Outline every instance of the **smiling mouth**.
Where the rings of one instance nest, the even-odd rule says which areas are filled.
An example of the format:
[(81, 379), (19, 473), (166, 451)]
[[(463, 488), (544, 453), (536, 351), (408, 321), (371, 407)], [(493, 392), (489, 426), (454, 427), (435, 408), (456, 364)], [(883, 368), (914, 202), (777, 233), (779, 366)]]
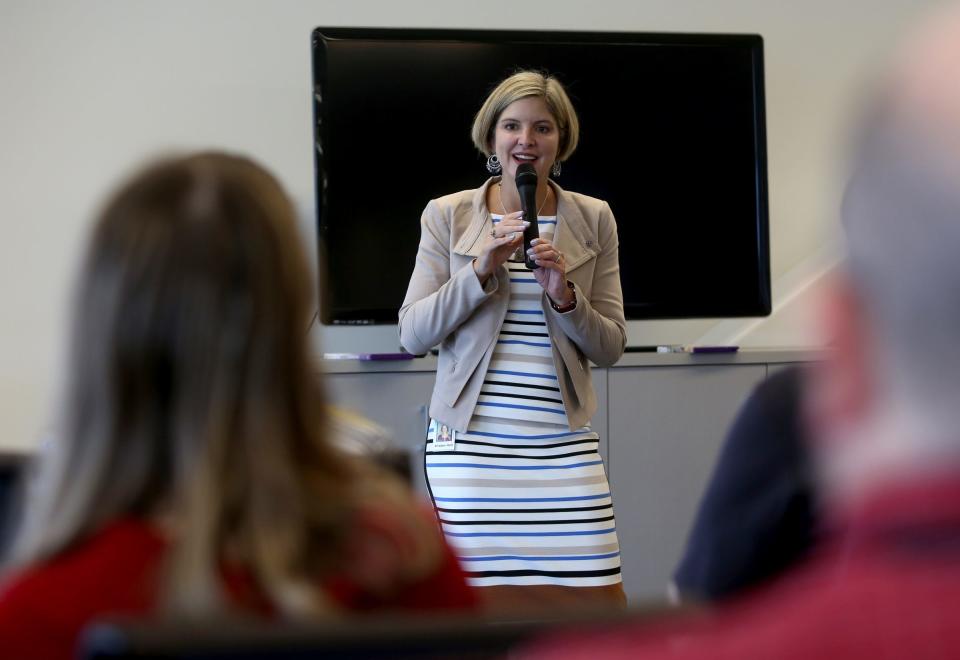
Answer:
[(532, 155), (526, 154), (513, 154), (513, 158), (522, 162), (531, 162), (537, 159), (537, 157)]

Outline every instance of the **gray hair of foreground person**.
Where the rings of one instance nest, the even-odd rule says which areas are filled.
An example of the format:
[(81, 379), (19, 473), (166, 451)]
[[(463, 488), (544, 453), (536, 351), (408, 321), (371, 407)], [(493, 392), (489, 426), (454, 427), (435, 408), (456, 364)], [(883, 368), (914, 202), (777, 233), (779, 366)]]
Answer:
[(822, 466), (828, 490), (856, 490), (859, 486), (919, 470), (929, 471), (960, 462), (960, 321), (960, 150), (922, 123), (914, 105), (892, 97), (877, 105), (861, 136), (855, 158), (854, 171), (845, 195), (842, 216), (848, 252), (833, 300), (842, 299), (846, 323), (834, 324), (834, 339), (839, 333), (838, 354), (831, 358), (833, 383), (821, 378), (825, 393), (814, 397), (834, 408), (870, 408), (855, 411), (858, 423), (833, 428), (847, 439), (832, 444)]

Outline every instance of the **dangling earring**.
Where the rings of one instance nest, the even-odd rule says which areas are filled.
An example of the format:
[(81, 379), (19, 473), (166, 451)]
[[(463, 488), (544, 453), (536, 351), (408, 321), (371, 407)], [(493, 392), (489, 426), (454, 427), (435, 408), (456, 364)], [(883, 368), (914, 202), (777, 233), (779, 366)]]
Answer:
[(501, 164), (496, 154), (490, 154), (486, 162), (486, 167), (489, 172), (494, 175), (499, 174), (502, 169)]
[(560, 161), (555, 161), (551, 169), (551, 174), (554, 178), (558, 178), (560, 176), (562, 168)]

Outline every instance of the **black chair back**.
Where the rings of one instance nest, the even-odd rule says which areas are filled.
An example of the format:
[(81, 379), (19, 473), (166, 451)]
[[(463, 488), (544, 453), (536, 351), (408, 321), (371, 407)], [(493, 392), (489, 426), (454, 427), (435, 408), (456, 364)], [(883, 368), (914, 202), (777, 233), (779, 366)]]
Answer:
[(589, 630), (624, 622), (649, 613), (635, 610), (599, 613), (577, 617), (539, 621), (494, 621), (478, 617), (467, 618), (446, 616), (390, 617), (361, 616), (330, 622), (295, 625), (243, 621), (138, 623), (117, 621), (95, 623), (84, 632), (79, 657), (89, 660), (210, 660), (228, 658), (239, 660), (293, 660), (324, 658), (355, 660), (484, 660), (503, 657), (517, 644), (552, 631), (567, 633), (577, 629)]
[(22, 504), (24, 475), (29, 458), (26, 454), (0, 452), (0, 557), (5, 556), (18, 521)]

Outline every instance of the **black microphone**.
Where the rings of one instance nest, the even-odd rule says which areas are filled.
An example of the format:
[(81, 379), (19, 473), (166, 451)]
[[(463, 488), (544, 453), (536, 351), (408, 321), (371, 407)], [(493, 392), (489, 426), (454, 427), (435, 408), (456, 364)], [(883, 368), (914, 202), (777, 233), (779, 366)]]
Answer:
[(515, 183), (520, 197), (523, 220), (529, 223), (524, 231), (523, 240), (523, 247), (525, 264), (530, 270), (540, 268), (527, 253), (531, 246), (531, 241), (539, 237), (536, 196), (538, 176), (533, 165), (526, 163), (518, 167), (515, 178)]

